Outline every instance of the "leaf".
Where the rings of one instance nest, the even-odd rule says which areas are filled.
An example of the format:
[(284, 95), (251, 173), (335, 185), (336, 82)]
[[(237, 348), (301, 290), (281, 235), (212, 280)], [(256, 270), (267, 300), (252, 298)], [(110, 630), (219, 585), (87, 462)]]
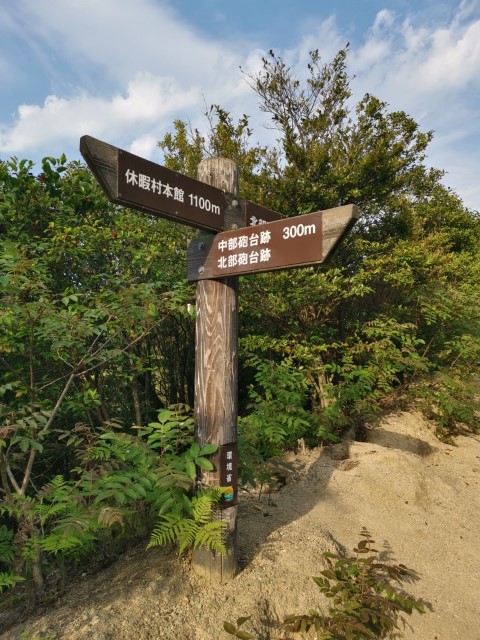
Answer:
[(235, 635), (237, 630), (237, 628), (231, 623), (227, 621), (224, 621), (223, 626), (224, 630), (228, 633), (232, 635)]
[(212, 462), (207, 459), (202, 457), (199, 457), (195, 459), (195, 464), (205, 470), (210, 471), (214, 469), (214, 464), (213, 466)]
[(185, 469), (187, 474), (191, 479), (195, 479), (196, 475), (196, 467), (194, 462), (190, 460), (187, 460), (185, 464)]
[(119, 491), (114, 491), (113, 494), (116, 500), (121, 504), (123, 504), (127, 502), (127, 500), (125, 494)]
[(376, 636), (375, 634), (364, 625), (360, 622), (359, 622), (352, 624), (352, 628), (362, 632), (364, 634), (371, 638), (375, 638)]
[(210, 455), (214, 453), (218, 450), (218, 445), (207, 443), (201, 449), (199, 453), (200, 455), (205, 456)]
[(192, 444), (190, 449), (189, 454), (192, 458), (197, 458), (200, 454), (200, 445), (196, 442)]

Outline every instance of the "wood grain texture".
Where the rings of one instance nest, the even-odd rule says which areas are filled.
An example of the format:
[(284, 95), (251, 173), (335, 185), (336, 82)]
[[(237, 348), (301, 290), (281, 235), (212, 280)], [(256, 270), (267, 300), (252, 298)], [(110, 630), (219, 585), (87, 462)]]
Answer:
[(359, 208), (355, 205), (346, 205), (344, 206), (322, 211), (323, 225), (323, 258), (331, 257), (342, 240), (348, 233), (360, 215)]
[(118, 166), (118, 148), (87, 135), (83, 135), (80, 140), (80, 151), (90, 169), (95, 176), (106, 195), (109, 200), (113, 202), (118, 202), (118, 186), (117, 182)]
[(220, 445), (236, 441), (237, 403), (237, 331), (238, 323), (237, 278), (226, 278), (219, 280), (205, 280), (197, 284), (196, 364), (195, 369), (195, 407), (196, 431), (198, 442), (203, 445), (207, 442)]
[[(237, 346), (238, 324), (238, 290), (237, 277), (215, 280), (203, 280), (197, 284), (197, 295), (195, 385), (195, 440), (202, 445), (208, 442), (219, 445), (237, 443), (238, 350)], [(200, 547), (194, 550), (192, 562), (195, 571), (211, 581), (226, 582), (233, 578), (237, 571), (236, 523), (237, 507), (233, 506), (218, 510), (217, 517), (226, 523), (226, 537), (227, 557)], [(238, 196), (238, 166), (232, 161), (220, 158), (210, 158), (199, 164), (198, 179)], [(219, 472), (202, 473), (199, 478), (199, 485), (219, 484)]]

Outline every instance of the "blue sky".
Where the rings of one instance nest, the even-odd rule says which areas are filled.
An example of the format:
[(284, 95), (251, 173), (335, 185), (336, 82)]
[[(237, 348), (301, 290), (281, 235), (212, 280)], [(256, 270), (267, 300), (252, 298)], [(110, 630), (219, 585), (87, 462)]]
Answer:
[(355, 102), (368, 92), (388, 102), (391, 110), (404, 110), (420, 124), (421, 129), (436, 132), (426, 162), (447, 172), (444, 182), (460, 195), (469, 208), (480, 210), (480, 0), (25, 0), (0, 0), (0, 158), (29, 158), (38, 163), (43, 156), (65, 153), (69, 159), (79, 159), (78, 144), (80, 136), (86, 133), (160, 163), (163, 159), (156, 143), (170, 129), (175, 118), (189, 119), (194, 127), (205, 130), (204, 104), (219, 104), (237, 116), (246, 113), (253, 119), (255, 143), (273, 140), (265, 115), (258, 111), (256, 98), (239, 69), (255, 72), (263, 54), (271, 48), (302, 74), (310, 50), (318, 48), (325, 63), (350, 41), (349, 68)]

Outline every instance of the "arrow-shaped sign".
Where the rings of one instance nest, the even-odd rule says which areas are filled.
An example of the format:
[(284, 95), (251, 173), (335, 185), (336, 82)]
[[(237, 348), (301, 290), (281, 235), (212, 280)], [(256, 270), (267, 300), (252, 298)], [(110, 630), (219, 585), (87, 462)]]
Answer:
[(283, 215), (236, 197), (219, 189), (152, 162), (87, 135), (80, 139), (80, 151), (110, 201), (125, 206), (188, 225), (196, 228), (214, 232), (255, 225), (282, 219)]
[(189, 281), (220, 278), (231, 275), (242, 275), (318, 264), (324, 262), (353, 225), (359, 216), (359, 211), (356, 205), (348, 205), (264, 224), (253, 228), (245, 228), (194, 239), (189, 246), (187, 256), (187, 276)]

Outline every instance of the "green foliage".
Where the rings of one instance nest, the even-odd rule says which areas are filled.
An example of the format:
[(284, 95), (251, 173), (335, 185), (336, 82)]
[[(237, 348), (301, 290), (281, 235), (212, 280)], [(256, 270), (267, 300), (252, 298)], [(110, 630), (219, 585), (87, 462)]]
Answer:
[(2, 562), (8, 563), (12, 563), (14, 558), (13, 545), (13, 532), (4, 525), (0, 525), (0, 557)]
[[(272, 51), (264, 59), (260, 71), (246, 78), (258, 97), (260, 106), (278, 131), (278, 143), (273, 149), (251, 145), (252, 130), (245, 115), (236, 122), (217, 104), (206, 112), (211, 131), (204, 137), (176, 121), (176, 137), (167, 136), (161, 146), (177, 170), (188, 171), (201, 154), (223, 154), (236, 160), (241, 168), (241, 190), (243, 196), (290, 216), (352, 202), (360, 205), (362, 217), (329, 265), (243, 279), (240, 317), (243, 348), (243, 386), (240, 390), (244, 410), (244, 452), (257, 446), (269, 453), (295, 440), (294, 430), (322, 439), (352, 423), (361, 423), (379, 411), (396, 393), (405, 397), (410, 386), (422, 395), (418, 380), (423, 379), (426, 391), (422, 404), (427, 414), (444, 421), (436, 398), (428, 392), (433, 379), (471, 377), (480, 339), (478, 292), (480, 233), (479, 215), (466, 209), (456, 195), (441, 184), (442, 171), (429, 169), (424, 163), (432, 132), (422, 132), (410, 116), (393, 110), (369, 93), (353, 106), (347, 67), (348, 46), (325, 64), (316, 50), (311, 52), (304, 80)], [(466, 420), (475, 429), (475, 395), (467, 395), (468, 412), (450, 412), (450, 421)], [(265, 388), (274, 385), (274, 378), (290, 376), (290, 391), (268, 399)], [(451, 347), (467, 343), (471, 366), (460, 367), (461, 351)], [(447, 383), (441, 392), (443, 406), (449, 405)], [(268, 435), (258, 437), (258, 426), (264, 419)], [(293, 417), (289, 410), (296, 405)]]
[(370, 638), (384, 638), (397, 629), (405, 614), (410, 616), (414, 610), (424, 614), (425, 608), (421, 602), (399, 590), (396, 585), (400, 585), (405, 581), (415, 578), (415, 574), (402, 564), (394, 565), (379, 562), (378, 551), (373, 548), (374, 541), (368, 531), (363, 529), (361, 533), (361, 539), (354, 551), (355, 555), (347, 557), (342, 554), (323, 553), (329, 567), (321, 572), (322, 576), (313, 578), (323, 594), (332, 600), (327, 616), (313, 611), (306, 615), (295, 615), (284, 618), (284, 627), (295, 632), (308, 632), (311, 628), (322, 640), (366, 640)]
[[(96, 550), (106, 549), (115, 540), (117, 545), (123, 536), (142, 536), (152, 531), (156, 517), (159, 523), (151, 535), (149, 546), (178, 542), (181, 553), (186, 547), (203, 545), (223, 553), (222, 524), (212, 518), (213, 507), (223, 494), (223, 490), (213, 488), (192, 496), (197, 468), (210, 470), (214, 467), (207, 457), (218, 448), (208, 444), (202, 447), (192, 441), (191, 420), (187, 407), (177, 406), (159, 413), (157, 422), (151, 423), (136, 436), (118, 431), (95, 433), (84, 424), (75, 441), (80, 464), (71, 472), (70, 480), (58, 474), (33, 495), (12, 494), (0, 504), (0, 514), (7, 514), (22, 532), (23, 542), (12, 547), (13, 532), (2, 526), (0, 530), (0, 546), (6, 561), (12, 562), (16, 553), (21, 555), (26, 577), (39, 561), (39, 554), (43, 555), (43, 564), (56, 564), (58, 559), (61, 567), (78, 562)], [(10, 573), (2, 575), (2, 585), (9, 587), (22, 578)]]
[[(239, 163), (241, 196), (290, 216), (349, 203), (359, 204), (363, 216), (327, 265), (244, 277), (240, 302), (240, 462), (243, 481), (270, 483), (270, 459), (303, 439), (308, 446), (340, 437), (344, 428), (363, 423), (397, 398), (414, 402), (439, 425), (439, 434), (447, 438), (462, 428), (479, 429), (478, 363), (480, 354), (480, 218), (442, 183), (443, 173), (424, 165), (432, 132), (422, 132), (412, 118), (368, 94), (355, 102), (347, 74), (348, 46), (327, 63), (313, 50), (305, 74), (298, 75), (273, 51), (266, 56), (258, 73), (246, 77), (279, 136), (275, 147), (252, 144), (253, 134), (248, 115), (235, 119), (219, 104), (205, 110), (209, 129), (205, 136), (178, 119), (160, 143), (168, 167), (195, 177), (198, 162), (207, 155), (225, 155)], [(24, 563), (22, 574), (38, 582), (50, 563), (74, 562), (97, 549), (102, 553), (123, 536), (139, 535), (171, 515), (171, 531), (195, 520), (192, 498), (196, 471), (210, 469), (211, 446), (201, 447), (192, 440), (191, 418), (178, 407), (194, 404), (194, 288), (185, 282), (185, 256), (193, 230), (109, 204), (88, 169), (63, 157), (45, 158), (37, 176), (31, 161), (14, 158), (0, 164), (0, 509), (1, 525), (13, 531), (13, 559), (0, 566), (5, 575)]]
[(437, 426), (436, 433), (439, 438), (452, 442), (452, 437), (467, 425), (471, 429), (478, 432), (480, 428), (480, 416), (479, 381), (474, 377), (466, 379), (465, 374), (460, 370), (451, 371), (440, 371), (429, 377), (418, 382), (412, 392), (424, 414), (435, 422)]
[(157, 449), (160, 456), (164, 456), (176, 452), (183, 446), (192, 440), (193, 419), (186, 413), (183, 406), (177, 406), (174, 410), (164, 409), (158, 413), (158, 421), (149, 423), (148, 425), (139, 431), (140, 435), (146, 438), (147, 443), (151, 449)]
[(224, 621), (224, 630), (229, 634), (236, 638), (239, 638), (243, 640), (249, 640), (253, 639), (253, 635), (241, 629), (242, 626), (251, 619), (251, 616), (247, 616), (245, 617), (241, 617), (237, 619), (236, 624), (231, 623), (227, 621)]
[[(13, 569), (14, 557), (14, 533), (4, 525), (0, 525), (0, 593), (5, 590), (14, 586), (15, 584), (24, 580), (22, 576), (17, 575)], [(2, 569), (9, 569), (6, 571)]]
[(263, 361), (257, 357), (252, 356), (248, 361), (249, 365), (255, 368), (255, 385), (251, 386), (249, 394), (250, 398), (249, 413), (240, 420), (239, 428), (243, 438), (253, 445), (263, 457), (269, 458), (280, 453), (283, 449), (295, 447), (298, 439), (314, 432), (314, 415), (305, 409), (308, 389), (308, 385), (303, 371), (295, 367), (291, 360), (285, 359), (278, 363)]
[(20, 640), (56, 640), (56, 634), (51, 634), (45, 635), (32, 631), (26, 630), (20, 633)]
[(16, 584), (25, 580), (22, 576), (17, 575), (12, 572), (0, 572), (0, 593), (5, 590), (12, 588)]
[[(355, 555), (347, 556), (342, 553), (335, 554), (328, 552), (323, 553), (328, 568), (321, 572), (321, 577), (312, 578), (322, 593), (331, 602), (327, 613), (320, 613), (313, 610), (306, 614), (292, 615), (285, 617), (282, 627), (290, 633), (301, 633), (303, 637), (313, 637), (319, 640), (364, 640), (385, 638), (398, 629), (401, 622), (405, 625), (405, 616), (409, 616), (415, 611), (425, 614), (425, 606), (421, 601), (406, 594), (401, 587), (404, 582), (416, 579), (416, 573), (402, 564), (395, 565), (380, 561), (380, 554), (374, 547), (374, 541), (365, 527), (360, 534), (361, 539), (353, 551)], [(238, 618), (236, 625), (229, 622), (224, 622), (224, 630), (233, 637), (254, 639), (253, 635), (240, 629), (252, 616)]]
[(14, 533), (14, 564), (25, 577), (34, 580), (37, 592), (43, 589), (43, 575), (52, 565), (76, 562), (95, 550), (102, 554), (127, 535), (145, 534), (159, 509), (168, 512), (169, 502), (192, 490), (192, 469), (210, 464), (193, 446), (187, 415), (177, 427), (178, 439), (165, 440), (171, 457), (158, 462), (164, 451), (157, 454), (137, 438), (121, 432), (133, 422), (141, 430), (164, 403), (193, 401), (193, 356), (188, 354), (193, 343), (192, 290), (184, 282), (182, 259), (189, 231), (108, 204), (92, 175), (77, 163), (67, 164), (65, 157), (44, 159), (40, 175), (34, 176), (32, 162), (14, 159), (0, 166), (0, 515)]
[(226, 556), (226, 549), (223, 539), (226, 523), (213, 518), (215, 505), (219, 502), (224, 492), (222, 488), (213, 487), (201, 490), (190, 500), (184, 500), (183, 505), (177, 505), (184, 508), (167, 514), (162, 514), (152, 534), (147, 548), (178, 542), (180, 554), (187, 548), (195, 548), (203, 546)]

